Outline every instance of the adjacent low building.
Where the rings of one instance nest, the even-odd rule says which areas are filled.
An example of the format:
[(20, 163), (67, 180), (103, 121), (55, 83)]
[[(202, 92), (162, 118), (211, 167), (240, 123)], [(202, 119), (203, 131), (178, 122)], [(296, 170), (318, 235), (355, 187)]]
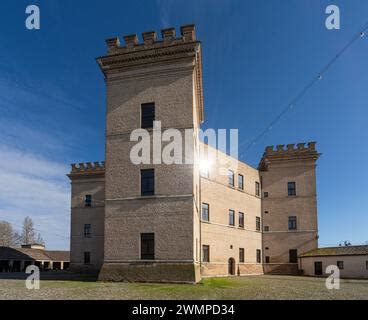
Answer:
[(32, 245), (24, 245), (20, 248), (6, 247), (0, 247), (0, 272), (24, 272), (28, 265), (37, 265), (42, 270), (65, 270), (69, 268), (70, 256), (69, 251), (61, 251), (45, 250), (44, 245), (34, 244)]
[(326, 268), (331, 265), (337, 266), (340, 270), (340, 276), (343, 278), (368, 278), (368, 245), (360, 245), (358, 246), (328, 247), (315, 249), (303, 254), (299, 258), (299, 268), (303, 273), (304, 275), (313, 276), (317, 276), (330, 275), (326, 272)]

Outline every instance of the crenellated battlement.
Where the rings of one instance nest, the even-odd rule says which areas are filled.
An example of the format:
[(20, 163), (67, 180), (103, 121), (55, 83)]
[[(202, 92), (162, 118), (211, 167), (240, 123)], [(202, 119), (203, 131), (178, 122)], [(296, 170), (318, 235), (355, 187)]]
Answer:
[(316, 149), (316, 142), (309, 142), (307, 143), (302, 143), (282, 145), (270, 146), (266, 147), (262, 158), (257, 169), (261, 170), (267, 170), (267, 167), (272, 163), (279, 163), (287, 161), (316, 161), (320, 155)]
[(161, 30), (161, 37), (159, 40), (155, 31), (142, 32), (142, 40), (139, 39), (137, 34), (123, 36), (125, 46), (121, 44), (119, 37), (110, 38), (106, 40), (107, 48), (107, 54), (97, 58), (97, 62), (108, 81), (113, 81), (120, 78), (126, 72), (131, 78), (133, 74), (148, 76), (148, 74), (162, 77), (162, 73), (166, 74), (170, 72), (185, 72), (194, 70), (195, 74), (197, 101), (201, 123), (204, 119), (201, 51), (200, 42), (196, 40), (195, 28), (195, 24), (185, 25), (180, 27), (180, 36), (177, 36), (175, 28), (167, 28)]
[(159, 40), (155, 31), (142, 32), (142, 42), (139, 41), (137, 34), (133, 34), (124, 36), (123, 37), (126, 46), (121, 46), (121, 43), (119, 37), (110, 38), (106, 40), (108, 54), (112, 54), (121, 53), (140, 50), (141, 49), (158, 48), (168, 46), (166, 45), (181, 44), (196, 41), (195, 28), (194, 24), (186, 25), (180, 27), (180, 32), (181, 36), (177, 37), (175, 28), (166, 28), (161, 30), (161, 38)]
[(82, 174), (104, 174), (105, 170), (105, 161), (98, 161), (94, 162), (76, 163), (71, 163), (71, 172), (67, 175), (70, 177), (75, 176), (79, 176)]
[(304, 143), (290, 144), (284, 145), (268, 146), (265, 149), (265, 155), (284, 154), (293, 154), (303, 152), (314, 152), (316, 151), (315, 146), (316, 146), (316, 142), (310, 142), (308, 143)]

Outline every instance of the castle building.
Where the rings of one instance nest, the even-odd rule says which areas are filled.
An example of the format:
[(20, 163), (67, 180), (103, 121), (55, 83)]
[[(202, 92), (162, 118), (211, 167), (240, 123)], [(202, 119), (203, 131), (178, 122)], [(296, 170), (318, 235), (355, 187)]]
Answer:
[[(294, 273), (298, 271), (298, 256), (318, 247), (315, 163), (319, 155), (315, 149), (315, 143), (271, 147), (267, 147), (257, 170), (220, 152), (216, 154), (222, 161), (213, 163), (206, 172), (200, 169), (201, 152), (212, 148), (200, 142), (197, 132), (204, 120), (201, 51), (201, 43), (196, 38), (194, 25), (181, 26), (181, 36), (177, 36), (174, 28), (161, 30), (162, 39), (158, 40), (155, 32), (142, 33), (143, 43), (139, 43), (137, 35), (124, 36), (125, 46), (116, 38), (107, 40), (108, 53), (97, 59), (106, 81), (106, 159), (102, 162), (72, 164), (72, 169), (68, 176), (71, 181), (71, 269), (80, 272), (99, 272), (99, 280), (195, 282), (206, 276), (261, 274), (269, 272)], [(138, 142), (131, 139), (132, 132), (137, 129), (148, 132), (151, 159), (155, 157), (153, 142), (156, 129), (153, 121), (161, 121), (162, 130), (173, 128), (187, 137), (186, 130), (193, 130), (184, 144), (192, 150), (192, 162), (166, 164), (153, 161), (148, 164), (133, 164), (129, 153)]]

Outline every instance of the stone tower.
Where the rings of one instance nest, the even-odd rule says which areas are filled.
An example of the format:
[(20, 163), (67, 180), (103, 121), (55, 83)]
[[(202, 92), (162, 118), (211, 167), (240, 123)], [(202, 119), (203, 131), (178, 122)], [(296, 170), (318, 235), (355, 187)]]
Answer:
[(296, 273), (298, 269), (297, 256), (312, 249), (318, 248), (317, 212), (315, 163), (320, 154), (315, 149), (315, 142), (310, 142), (306, 147), (304, 143), (300, 143), (295, 146), (291, 144), (285, 145), (277, 145), (276, 150), (271, 146), (266, 148), (258, 168), (260, 172), (262, 188), (262, 212), (264, 269), (265, 273), (269, 272), (276, 273)]
[[(177, 37), (174, 27), (162, 30), (162, 39), (158, 40), (155, 32), (146, 32), (142, 34), (143, 42), (139, 43), (137, 35), (124, 36), (125, 46), (121, 46), (118, 38), (107, 40), (108, 52), (105, 56), (99, 57), (97, 61), (105, 77), (107, 94), (106, 117), (105, 210), (104, 235), (104, 258), (99, 278), (105, 280), (196, 282), (199, 278), (199, 265), (196, 252), (199, 235), (199, 220), (198, 203), (199, 175), (196, 164), (152, 164), (152, 156), (150, 164), (133, 164), (130, 158), (131, 147), (138, 142), (131, 141), (130, 137), (133, 130), (140, 128), (148, 130), (151, 140), (151, 154), (152, 152), (152, 136), (155, 130), (152, 126), (152, 120), (161, 121), (162, 131), (169, 128), (179, 129), (184, 138), (184, 129), (197, 129), (203, 120), (201, 49), (200, 42), (196, 40), (194, 25), (181, 26), (181, 36)], [(198, 149), (197, 136), (192, 135), (190, 143), (194, 150)]]

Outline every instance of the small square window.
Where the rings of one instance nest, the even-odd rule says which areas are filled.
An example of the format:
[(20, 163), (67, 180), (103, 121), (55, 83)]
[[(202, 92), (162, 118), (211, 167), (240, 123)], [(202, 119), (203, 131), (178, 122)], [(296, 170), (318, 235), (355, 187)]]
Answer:
[(297, 230), (297, 217), (295, 216), (289, 216), (288, 219), (288, 229), (291, 230)]
[(264, 226), (264, 230), (265, 232), (269, 232), (270, 230), (269, 226)]
[(269, 194), (267, 193), (269, 192), (264, 192), (264, 198), (267, 198)]

